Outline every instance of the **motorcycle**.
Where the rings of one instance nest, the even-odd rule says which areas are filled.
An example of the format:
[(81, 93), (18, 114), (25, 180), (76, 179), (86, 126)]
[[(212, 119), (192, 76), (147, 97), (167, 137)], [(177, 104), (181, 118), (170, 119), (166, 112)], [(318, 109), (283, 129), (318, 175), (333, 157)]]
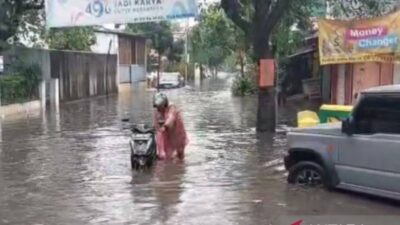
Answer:
[(136, 170), (140, 170), (150, 168), (154, 163), (157, 159), (157, 153), (155, 137), (155, 129), (147, 126), (143, 124), (133, 125), (129, 128), (131, 130), (130, 141), (129, 140), (130, 145), (131, 157), (130, 155), (131, 161), (131, 165), (132, 169)]

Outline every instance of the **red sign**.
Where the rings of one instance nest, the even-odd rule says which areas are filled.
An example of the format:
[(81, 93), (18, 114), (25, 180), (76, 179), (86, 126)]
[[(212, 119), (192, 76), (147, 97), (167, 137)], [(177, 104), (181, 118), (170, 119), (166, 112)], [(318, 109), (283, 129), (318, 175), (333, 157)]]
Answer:
[(347, 30), (346, 31), (346, 40), (355, 40), (366, 39), (376, 37), (380, 37), (384, 36), (388, 34), (388, 28), (385, 26), (375, 26), (375, 27), (355, 28), (350, 28)]
[(259, 78), (260, 78), (259, 82), (259, 86), (262, 87), (272, 87), (274, 86), (275, 76), (275, 60), (273, 59), (261, 59), (260, 62), (260, 68), (259, 72), (260, 72)]

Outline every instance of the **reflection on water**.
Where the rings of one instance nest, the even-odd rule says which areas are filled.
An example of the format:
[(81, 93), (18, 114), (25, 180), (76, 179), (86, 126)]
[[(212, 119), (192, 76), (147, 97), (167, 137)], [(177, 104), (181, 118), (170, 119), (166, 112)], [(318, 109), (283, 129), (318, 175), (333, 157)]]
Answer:
[[(127, 132), (122, 130), (121, 118), (129, 117), (135, 122), (151, 122), (151, 97), (153, 93), (139, 86), (133, 89), (127, 88), (118, 96), (80, 101), (64, 104), (58, 113), (49, 112), (28, 118), (4, 120), (1, 126), (0, 163), (0, 224), (190, 224), (265, 224), (276, 221), (281, 215), (294, 214), (375, 214), (379, 215), (398, 214), (400, 210), (397, 206), (384, 201), (352, 194), (291, 187), (286, 184), (286, 176), (281, 159), (286, 147), (285, 135), (256, 134), (254, 127), (255, 122), (256, 102), (254, 97), (232, 98), (229, 91), (229, 83), (224, 80), (214, 80), (201, 86), (167, 91), (172, 101), (182, 109), (190, 140), (185, 162), (160, 162), (149, 171), (139, 173), (130, 171)], [(290, 105), (282, 109), (281, 122), (291, 124), (298, 105)]]

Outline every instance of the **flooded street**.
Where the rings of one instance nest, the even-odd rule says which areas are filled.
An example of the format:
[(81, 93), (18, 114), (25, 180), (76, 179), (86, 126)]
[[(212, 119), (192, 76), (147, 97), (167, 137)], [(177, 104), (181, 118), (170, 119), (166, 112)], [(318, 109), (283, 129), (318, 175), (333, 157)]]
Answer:
[[(122, 130), (122, 118), (130, 117), (136, 123), (152, 122), (152, 92), (136, 86), (132, 92), (127, 86), (119, 96), (104, 97), (64, 104), (58, 113), (48, 113), (27, 118), (6, 119), (1, 126), (0, 165), (0, 224), (58, 225), (71, 224), (141, 224), (145, 225), (170, 224), (198, 225), (259, 224), (277, 223), (281, 215), (400, 215), (400, 204), (386, 200), (345, 192), (298, 188), (287, 185), (282, 159), (286, 149), (286, 140), (284, 134), (256, 136), (255, 129), (256, 99), (252, 97), (235, 98), (230, 95), (229, 83), (222, 79), (205, 82), (202, 86), (166, 91), (172, 101), (182, 110), (190, 141), (184, 162), (160, 162), (150, 171), (142, 173), (132, 172), (130, 168), (128, 136), (129, 132)], [(290, 105), (282, 111), (281, 122), (290, 124), (296, 106)]]

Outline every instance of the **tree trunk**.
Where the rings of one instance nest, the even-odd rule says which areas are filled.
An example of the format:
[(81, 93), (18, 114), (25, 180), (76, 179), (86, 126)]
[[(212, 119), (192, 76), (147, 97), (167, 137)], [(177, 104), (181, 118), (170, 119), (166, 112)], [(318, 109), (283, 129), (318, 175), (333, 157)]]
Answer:
[(241, 51), (239, 56), (240, 60), (239, 58), (240, 62), (240, 68), (241, 76), (243, 77), (245, 76), (244, 69), (244, 55)]
[(203, 80), (205, 76), (204, 73), (204, 69), (202, 64), (199, 65), (200, 69), (200, 80)]
[[(276, 107), (275, 87), (262, 87), (264, 88), (259, 87), (258, 98), (257, 124), (256, 128), (258, 132), (275, 132), (277, 120), (276, 119), (277, 114)], [(255, 49), (264, 49), (264, 52), (261, 53), (261, 51), (256, 52), (258, 59), (259, 57), (258, 64), (260, 59), (272, 59), (272, 53), (268, 45), (261, 42), (256, 42), (254, 48)]]

